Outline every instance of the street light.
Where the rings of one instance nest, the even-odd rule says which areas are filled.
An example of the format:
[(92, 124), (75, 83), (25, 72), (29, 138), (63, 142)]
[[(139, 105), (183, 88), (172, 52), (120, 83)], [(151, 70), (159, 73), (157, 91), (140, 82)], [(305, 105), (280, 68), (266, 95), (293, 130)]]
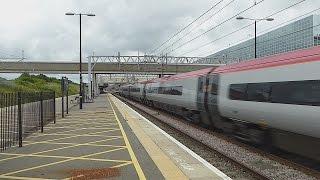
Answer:
[(275, 19), (273, 18), (265, 18), (261, 19), (255, 18), (248, 18), (240, 16), (236, 17), (237, 20), (242, 20), (246, 19), (248, 20), (252, 20), (254, 21), (255, 29), (255, 39), (254, 37), (255, 41), (254, 44), (255, 58), (257, 58), (257, 49), (256, 45), (257, 47), (257, 41), (256, 43), (257, 39), (256, 30), (257, 28), (256, 27), (257, 21), (264, 21), (262, 20), (268, 21), (272, 21)]
[(80, 63), (79, 67), (80, 75), (80, 87), (79, 91), (80, 105), (79, 103), (80, 109), (82, 109), (83, 99), (82, 81), (82, 55), (81, 40), (81, 17), (84, 16), (95, 16), (95, 14), (85, 14), (79, 13), (79, 14), (68, 12), (69, 13), (65, 13), (65, 15), (78, 15), (80, 20), (80, 47), (80, 60), (79, 64)]

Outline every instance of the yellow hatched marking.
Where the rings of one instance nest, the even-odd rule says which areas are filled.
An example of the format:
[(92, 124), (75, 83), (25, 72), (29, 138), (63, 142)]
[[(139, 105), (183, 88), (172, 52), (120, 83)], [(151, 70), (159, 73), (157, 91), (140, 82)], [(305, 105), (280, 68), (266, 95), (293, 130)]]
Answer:
[(14, 179), (18, 180), (16, 179), (21, 180), (54, 180), (52, 179), (48, 179), (40, 178), (36, 178), (24, 177), (12, 176), (8, 176), (0, 175), (0, 179)]
[[(58, 138), (47, 140), (45, 141), (49, 142), (59, 140), (67, 139), (80, 136), (82, 135), (73, 135), (75, 136), (70, 136), (66, 137)], [(36, 142), (34, 143), (29, 144), (27, 145), (37, 144), (40, 142)], [(41, 136), (36, 136), (39, 137)], [(24, 146), (26, 146), (25, 144)]]
[[(61, 128), (59, 129), (64, 128), (68, 128), (72, 129), (75, 127), (45, 127), (48, 129), (58, 129)], [(75, 131), (81, 129), (94, 129), (92, 130), (99, 129), (109, 129), (107, 128), (96, 128), (94, 127), (90, 128), (92, 127), (89, 127), (85, 128), (80, 128), (73, 131)]]
[(61, 127), (65, 128), (63, 127), (74, 128), (88, 128), (88, 126), (90, 126), (89, 128), (95, 129), (94, 128), (98, 129), (105, 128), (113, 128), (109, 126), (115, 126), (113, 125), (96, 125), (82, 124), (84, 125), (80, 124), (78, 125), (72, 125), (62, 126), (58, 126), (56, 127)]
[[(112, 145), (94, 144), (88, 143), (86, 144), (82, 143), (81, 145), (89, 146), (98, 147), (125, 147), (127, 146)], [(75, 145), (79, 143), (65, 143), (53, 142), (49, 142), (43, 141), (37, 144), (45, 144), (60, 145)], [(36, 141), (24, 141), (27, 143), (31, 143)], [(120, 137), (119, 135), (119, 139), (123, 137), (122, 136)], [(0, 153), (0, 154), (4, 154), (2, 153)]]
[[(107, 162), (119, 162), (123, 163), (123, 162), (125, 163), (130, 162), (132, 161), (122, 160), (106, 159), (89, 158), (74, 157), (62, 156), (46, 155), (29, 154), (25, 154), (24, 158), (25, 157), (35, 157), (50, 158), (65, 159), (82, 160), (96, 161)], [(10, 155), (14, 155), (18, 156), (22, 154), (10, 153), (3, 153), (1, 154)], [(126, 148), (127, 147), (123, 147), (119, 148), (116, 148), (116, 150), (121, 150)], [(106, 153), (108, 153), (107, 151)]]
[[(96, 145), (96, 144), (91, 144), (93, 143), (97, 143), (109, 141), (118, 139), (122, 139), (124, 137), (120, 136), (112, 136), (114, 137), (108, 136), (110, 137), (107, 137), (111, 139), (106, 139), (99, 141), (95, 141), (88, 143), (81, 143), (81, 145)], [(48, 144), (52, 143), (53, 144), (62, 143), (60, 142), (54, 142), (42, 141), (38, 143), (32, 143), (36, 141), (25, 141), (28, 142), (32, 142), (28, 144), (27, 142), (25, 145), (25, 146), (28, 145), (36, 144), (40, 144), (44, 143)], [(70, 143), (75, 145), (79, 143)], [(97, 144), (97, 146), (98, 145), (100, 144)], [(124, 147), (126, 147), (125, 145)]]
[(93, 133), (84, 134), (80, 134), (66, 133), (54, 133), (42, 134), (31, 136), (28, 137), (29, 140), (29, 137), (32, 138), (47, 136), (53, 135), (60, 136), (58, 135), (65, 136), (71, 136), (69, 135), (74, 136), (106, 136), (104, 135), (99, 135), (97, 134), (111, 132), (116, 131), (121, 129), (113, 128), (111, 128), (105, 131), (101, 131)]
[[(44, 133), (46, 134), (40, 133), (35, 134), (38, 136), (43, 136), (47, 134), (54, 134), (52, 133), (58, 134), (62, 134), (66, 132), (69, 132), (67, 133), (76, 131), (78, 132), (84, 130), (89, 130), (86, 128), (80, 128), (76, 129), (72, 128), (67, 128), (68, 130), (61, 131), (55, 132), (51, 132), (52, 130), (56, 130), (64, 128), (62, 127), (57, 127), (55, 128), (45, 128), (46, 132)], [(112, 130), (117, 128), (113, 127), (115, 128), (108, 127), (110, 128), (103, 128), (99, 130)], [(105, 131), (100, 131), (103, 132)]]
[(64, 124), (69, 125), (67, 124), (74, 125), (117, 125), (117, 123), (116, 122), (110, 123), (112, 122), (106, 123), (102, 123), (104, 122), (99, 123), (101, 122), (95, 123), (97, 122), (93, 123), (81, 123), (67, 122), (62, 122), (56, 125), (66, 125)]
[(80, 119), (75, 122), (72, 118), (72, 120), (67, 120), (61, 121), (61, 123), (63, 122), (78, 123), (78, 122), (82, 123), (82, 122), (86, 123), (90, 122), (94, 123), (96, 122), (100, 123), (109, 122), (115, 122), (115, 118), (113, 117), (108, 117), (110, 118), (106, 117), (102, 117), (104, 118), (96, 119), (94, 119), (90, 120), (92, 119), (88, 119), (82, 120)]
[(113, 166), (110, 168), (117, 168), (121, 167), (132, 164), (132, 162), (127, 162), (125, 163)]
[(146, 178), (138, 161), (135, 155), (128, 139), (125, 132), (119, 119), (114, 109), (110, 99), (109, 94), (107, 97), (113, 111), (114, 115), (115, 116), (120, 128), (125, 142), (129, 153), (135, 168), (140, 180), (146, 180)]
[(81, 156), (76, 158), (69, 159), (55, 162), (46, 164), (45, 165), (41, 165), (33, 167), (20, 170), (7, 173), (1, 175), (3, 176), (10, 175), (18, 173), (27, 171), (36, 169), (49, 166), (62, 163), (67, 162), (74, 160), (77, 160), (77, 158), (86, 158), (88, 157), (97, 155), (106, 153), (116, 151), (124, 148), (117, 148), (119, 149), (115, 149), (101, 152), (95, 153), (88, 155)]
[[(100, 137), (98, 136), (103, 137), (110, 137), (106, 135), (99, 135), (99, 133), (92, 135), (94, 134), (71, 134), (73, 133), (67, 134), (58, 134), (54, 133), (52, 134), (47, 134), (39, 136), (30, 136), (30, 138), (42, 137), (45, 136), (70, 136), (79, 135), (79, 137)], [(115, 130), (104, 131), (100, 133), (103, 133), (112, 132), (117, 130), (121, 130), (119, 129), (113, 129)]]
[[(81, 146), (80, 144), (76, 144), (76, 145), (67, 146), (58, 148), (56, 148), (48, 150), (42, 151), (35, 153), (30, 153), (34, 155), (45, 153), (54, 151), (63, 149), (70, 148), (74, 147)], [(21, 154), (20, 156), (5, 158), (6, 159), (1, 159), (0, 162), (3, 161), (14, 159), (22, 157), (23, 157), (27, 156), (25, 154)], [(111, 139), (101, 140), (92, 142), (90, 143), (94, 143), (103, 142), (109, 140), (118, 139), (116, 138), (109, 138)], [(39, 144), (37, 143), (31, 143), (27, 145), (34, 144)], [(84, 144), (86, 144), (85, 142)]]
[[(79, 134), (75, 134), (77, 135), (73, 135), (68, 137), (61, 138), (57, 138), (48, 140), (46, 141), (52, 141), (64, 139), (75, 137), (83, 136), (85, 135)], [(94, 132), (96, 133), (90, 133), (90, 135), (94, 135), (106, 132), (109, 132), (119, 130), (117, 129), (109, 129), (105, 131)], [(49, 135), (47, 134), (41, 134), (37, 136), (29, 136), (32, 137), (39, 137)], [(57, 133), (55, 134), (59, 134), (61, 133)]]

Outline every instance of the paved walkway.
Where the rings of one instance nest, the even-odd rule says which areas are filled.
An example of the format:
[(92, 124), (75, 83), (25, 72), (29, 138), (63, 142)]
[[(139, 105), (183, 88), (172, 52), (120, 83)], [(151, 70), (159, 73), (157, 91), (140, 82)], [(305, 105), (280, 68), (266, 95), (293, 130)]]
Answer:
[(187, 179), (197, 180), (210, 179), (222, 179), (231, 180), (229, 178), (200, 157), (125, 104), (112, 95), (102, 95), (96, 99), (94, 103), (84, 103), (84, 109), (80, 111), (78, 107), (74, 107), (66, 117), (62, 119), (58, 119), (56, 124), (49, 124), (44, 129), (44, 133), (35, 133), (25, 139), (22, 148), (15, 147), (0, 153), (0, 179), (21, 179), (26, 180), (49, 179), (74, 179), (78, 180), (97, 179), (128, 179), (132, 180), (139, 179), (151, 179), (153, 180), (164, 179), (182, 180)]
[[(36, 133), (25, 139), (24, 143), (22, 148), (13, 148), (0, 154), (0, 179), (63, 179), (67, 178), (76, 179), (108, 178), (117, 179), (163, 179), (163, 177), (148, 155), (144, 148), (140, 147), (139, 142), (131, 132), (127, 132), (128, 128), (123, 122), (121, 125), (122, 118), (118, 111), (109, 101), (107, 96), (100, 96), (94, 103), (84, 104), (84, 110), (80, 111), (75, 108), (65, 119), (58, 119), (56, 124), (50, 124), (44, 128), (44, 133)], [(134, 146), (136, 154), (143, 159), (144, 164), (143, 171), (129, 142), (135, 142)], [(130, 133), (129, 137), (126, 133)]]

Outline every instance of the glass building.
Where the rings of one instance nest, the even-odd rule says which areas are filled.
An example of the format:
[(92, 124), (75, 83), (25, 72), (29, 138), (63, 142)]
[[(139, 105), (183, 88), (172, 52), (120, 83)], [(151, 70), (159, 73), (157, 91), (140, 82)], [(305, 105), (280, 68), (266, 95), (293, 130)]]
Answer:
[[(286, 25), (259, 36), (257, 36), (257, 57), (262, 57), (279, 53), (281, 53), (310, 47), (320, 45), (320, 15), (311, 15), (309, 16)], [(209, 56), (213, 61), (228, 64), (233, 62), (237, 62), (254, 58), (254, 38), (243, 42), (215, 53)], [(215, 63), (213, 62), (202, 62), (205, 63)]]

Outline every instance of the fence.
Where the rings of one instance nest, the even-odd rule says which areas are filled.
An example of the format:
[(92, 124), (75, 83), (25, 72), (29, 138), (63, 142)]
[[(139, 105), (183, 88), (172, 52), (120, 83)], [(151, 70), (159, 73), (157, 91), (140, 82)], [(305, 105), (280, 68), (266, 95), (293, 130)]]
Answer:
[(0, 94), (0, 151), (7, 149), (9, 147), (17, 145), (22, 146), (22, 140), (29, 135), (39, 130), (43, 131), (43, 126), (51, 122), (55, 122), (55, 96), (54, 92), (19, 92), (17, 93), (10, 93)]

